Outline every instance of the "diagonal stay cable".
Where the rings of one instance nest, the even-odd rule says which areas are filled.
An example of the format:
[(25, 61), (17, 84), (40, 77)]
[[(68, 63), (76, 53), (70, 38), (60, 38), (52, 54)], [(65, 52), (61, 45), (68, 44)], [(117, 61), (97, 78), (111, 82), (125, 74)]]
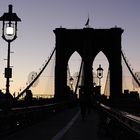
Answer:
[(81, 63), (79, 72), (78, 79), (76, 85), (74, 94), (75, 93), (76, 95), (78, 87), (80, 79), (81, 74), (82, 70), (83, 62), (82, 60)]

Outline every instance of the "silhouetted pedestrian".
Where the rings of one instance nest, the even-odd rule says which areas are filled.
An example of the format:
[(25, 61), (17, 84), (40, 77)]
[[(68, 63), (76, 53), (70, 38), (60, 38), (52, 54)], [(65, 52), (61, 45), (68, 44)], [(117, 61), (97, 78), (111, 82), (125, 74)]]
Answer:
[(87, 102), (84, 90), (84, 88), (82, 85), (79, 90), (79, 100), (81, 111), (81, 115), (83, 120), (85, 120), (87, 109)]
[(93, 99), (92, 94), (88, 94), (87, 97), (87, 113), (90, 114), (90, 113), (93, 108)]

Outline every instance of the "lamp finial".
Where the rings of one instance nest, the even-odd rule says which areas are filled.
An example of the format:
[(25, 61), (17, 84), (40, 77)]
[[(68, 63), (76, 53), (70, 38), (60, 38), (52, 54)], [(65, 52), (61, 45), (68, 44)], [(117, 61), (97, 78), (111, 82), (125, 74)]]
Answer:
[(9, 13), (12, 13), (13, 5), (10, 4), (9, 7)]

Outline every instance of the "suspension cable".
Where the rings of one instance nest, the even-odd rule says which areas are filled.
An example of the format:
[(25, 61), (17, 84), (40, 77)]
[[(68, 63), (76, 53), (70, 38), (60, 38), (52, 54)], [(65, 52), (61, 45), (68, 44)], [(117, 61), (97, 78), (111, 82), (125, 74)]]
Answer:
[(122, 56), (125, 63), (128, 69), (135, 81), (138, 85), (140, 88), (140, 83), (131, 69), (128, 63), (127, 62), (123, 52), (121, 51)]
[(19, 97), (20, 97), (31, 87), (40, 76), (45, 69), (49, 63), (56, 49), (56, 47), (55, 47), (50, 56), (48, 60), (42, 69), (38, 74), (28, 86), (16, 97), (14, 98), (19, 99)]

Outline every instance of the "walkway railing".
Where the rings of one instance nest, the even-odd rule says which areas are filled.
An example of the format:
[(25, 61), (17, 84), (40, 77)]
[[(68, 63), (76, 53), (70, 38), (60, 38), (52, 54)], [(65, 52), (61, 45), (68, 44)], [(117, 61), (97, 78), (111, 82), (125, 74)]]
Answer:
[(0, 109), (0, 136), (6, 135), (8, 132), (8, 134), (14, 132), (12, 131), (16, 131), (21, 128), (27, 127), (27, 126), (40, 121), (44, 120), (51, 115), (53, 115), (57, 112), (69, 106), (69, 102), (61, 102), (59, 103), (55, 103), (43, 105), (37, 106), (32, 106), (17, 108), (13, 108), (9, 110), (4, 110)]
[(43, 99), (47, 99), (54, 98), (54, 95), (49, 94), (51, 95), (45, 94), (35, 94), (34, 93), (33, 98), (38, 99), (42, 98)]
[[(110, 129), (109, 132), (110, 130), (112, 134), (118, 136), (116, 137), (124, 138), (122, 137), (127, 138), (125, 137), (131, 138), (131, 137), (136, 140), (139, 139), (140, 139), (140, 117), (134, 115), (123, 111), (121, 111), (105, 105), (104, 104), (100, 104), (99, 107), (104, 114), (105, 114), (106, 118), (106, 127), (107, 125), (110, 126), (106, 129)], [(115, 129), (114, 131), (113, 133), (113, 129)]]

